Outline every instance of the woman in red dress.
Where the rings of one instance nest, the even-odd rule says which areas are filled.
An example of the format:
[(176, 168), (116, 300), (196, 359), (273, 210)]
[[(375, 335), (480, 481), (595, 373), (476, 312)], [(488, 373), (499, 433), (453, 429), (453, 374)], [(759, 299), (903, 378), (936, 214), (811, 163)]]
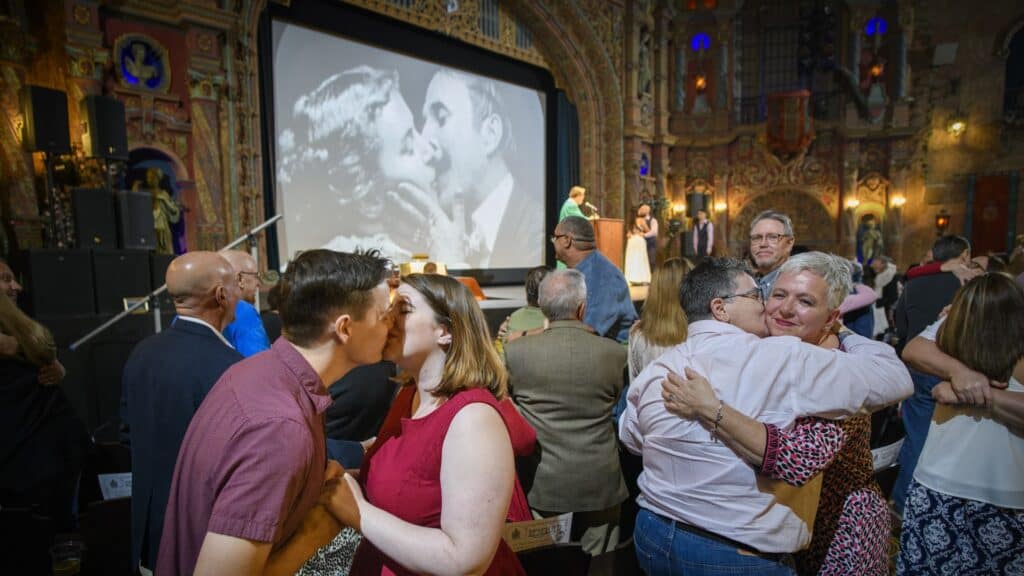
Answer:
[(415, 393), (406, 392), (393, 410), (412, 416), (400, 418), (400, 426), (385, 426), (361, 468), (362, 489), (350, 475), (345, 477), (353, 498), (334, 505), (345, 509), (344, 520), (364, 534), (350, 574), (395, 575), (420, 573), (461, 574), (524, 574), (517, 558), (501, 537), (515, 486), (513, 450), (504, 408), (499, 405), (506, 395), (507, 374), (490, 340), (484, 316), (470, 292), (456, 280), (445, 276), (413, 274), (404, 278), (395, 298), (397, 332), (403, 349), (398, 364), (414, 383)]

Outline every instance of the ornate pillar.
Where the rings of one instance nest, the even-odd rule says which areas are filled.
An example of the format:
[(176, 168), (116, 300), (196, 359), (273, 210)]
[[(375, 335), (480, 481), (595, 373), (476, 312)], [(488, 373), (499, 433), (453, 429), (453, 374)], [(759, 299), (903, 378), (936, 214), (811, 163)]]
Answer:
[(856, 253), (856, 231), (855, 210), (859, 201), (857, 197), (857, 186), (859, 178), (859, 141), (847, 141), (843, 152), (841, 174), (841, 195), (839, 205), (839, 212), (837, 220), (840, 224), (840, 252), (848, 257), (853, 257)]

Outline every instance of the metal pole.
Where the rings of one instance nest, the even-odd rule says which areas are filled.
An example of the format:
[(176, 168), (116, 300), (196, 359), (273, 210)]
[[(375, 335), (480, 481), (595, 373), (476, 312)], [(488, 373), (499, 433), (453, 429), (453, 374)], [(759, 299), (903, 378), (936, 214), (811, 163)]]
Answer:
[[(163, 293), (167, 288), (166, 284), (163, 285), (135, 303), (122, 312), (115, 316), (70, 345), (69, 350), (73, 351), (128, 315), (142, 306), (151, 299), (156, 297)], [(225, 251), (233, 248), (281, 219), (283, 215), (276, 215), (239, 237), (219, 251)], [(159, 312), (157, 311), (154, 323), (159, 333), (160, 327)]]

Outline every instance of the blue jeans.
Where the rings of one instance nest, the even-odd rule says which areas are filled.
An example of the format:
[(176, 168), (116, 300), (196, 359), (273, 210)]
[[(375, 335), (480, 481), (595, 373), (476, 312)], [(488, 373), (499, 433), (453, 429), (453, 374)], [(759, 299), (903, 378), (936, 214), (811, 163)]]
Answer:
[(927, 436), (935, 406), (935, 402), (931, 395), (932, 388), (940, 381), (938, 377), (909, 370), (914, 384), (914, 394), (904, 401), (901, 407), (901, 415), (905, 430), (905, 438), (898, 458), (899, 468), (898, 475), (893, 488), (892, 497), (896, 511), (902, 515), (908, 489)]
[(794, 576), (796, 571), (789, 566), (749, 554), (741, 554), (736, 547), (692, 533), (676, 527), (673, 521), (641, 508), (637, 518), (634, 534), (635, 548), (640, 567), (648, 576), (675, 575), (720, 575), (741, 576), (745, 575)]

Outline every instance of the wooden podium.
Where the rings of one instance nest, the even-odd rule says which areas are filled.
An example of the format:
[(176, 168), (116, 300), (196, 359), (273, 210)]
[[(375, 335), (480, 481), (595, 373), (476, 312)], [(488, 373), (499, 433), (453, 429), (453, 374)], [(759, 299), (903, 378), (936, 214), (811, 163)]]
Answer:
[(595, 231), (596, 248), (617, 267), (622, 271), (624, 262), (624, 223), (623, 219), (599, 218), (591, 221)]

